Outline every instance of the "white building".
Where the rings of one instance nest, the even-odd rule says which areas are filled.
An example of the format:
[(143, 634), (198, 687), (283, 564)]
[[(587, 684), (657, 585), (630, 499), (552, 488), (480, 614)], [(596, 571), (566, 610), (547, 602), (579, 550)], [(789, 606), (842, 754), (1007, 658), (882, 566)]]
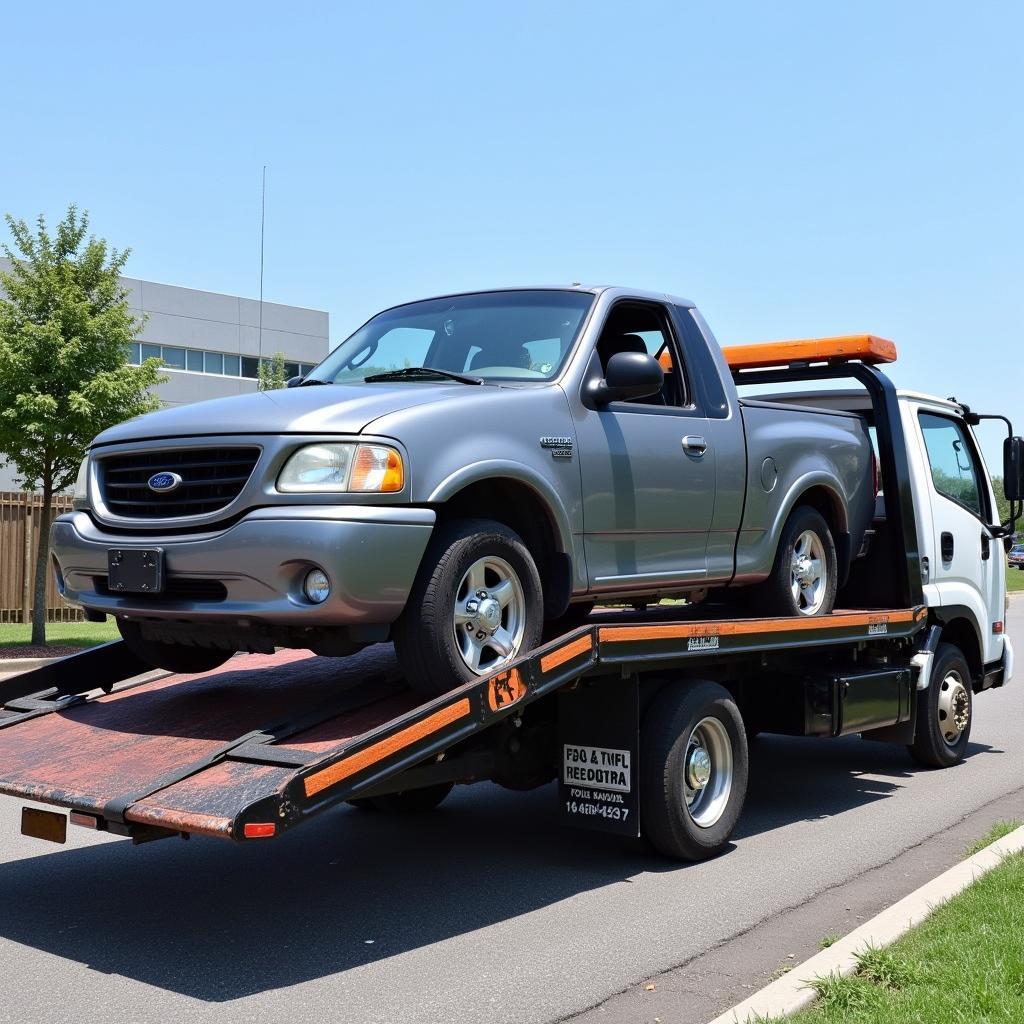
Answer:
[[(166, 382), (155, 389), (164, 405), (178, 405), (257, 390), (257, 370), (260, 358), (267, 359), (281, 351), (285, 356), (288, 376), (304, 374), (325, 357), (329, 349), (329, 319), (328, 312), (268, 302), (262, 302), (262, 332), (260, 301), (123, 277), (133, 315), (147, 318), (137, 342), (132, 345), (128, 360), (135, 363), (150, 357), (163, 358)], [(0, 491), (15, 489), (13, 467), (0, 464)], [(9, 271), (10, 263), (0, 258), (0, 271)]]

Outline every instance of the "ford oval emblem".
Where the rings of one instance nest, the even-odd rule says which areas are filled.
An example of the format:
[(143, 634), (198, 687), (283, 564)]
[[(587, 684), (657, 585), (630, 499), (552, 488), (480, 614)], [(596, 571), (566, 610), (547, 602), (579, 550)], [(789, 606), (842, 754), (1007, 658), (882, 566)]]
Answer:
[(167, 493), (175, 490), (182, 484), (182, 479), (180, 475), (172, 472), (163, 471), (155, 474), (149, 478), (147, 485), (150, 490), (156, 493)]

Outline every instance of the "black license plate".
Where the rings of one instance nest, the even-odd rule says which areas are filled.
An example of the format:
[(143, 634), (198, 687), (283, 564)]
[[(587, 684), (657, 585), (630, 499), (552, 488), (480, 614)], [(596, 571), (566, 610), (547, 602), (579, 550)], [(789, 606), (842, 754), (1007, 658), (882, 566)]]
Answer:
[(27, 807), (22, 807), (21, 833), (25, 836), (62, 844), (66, 842), (67, 826), (68, 819), (66, 815)]
[(113, 593), (140, 593), (153, 594), (162, 592), (164, 583), (164, 553), (162, 548), (118, 548), (108, 550), (108, 589)]

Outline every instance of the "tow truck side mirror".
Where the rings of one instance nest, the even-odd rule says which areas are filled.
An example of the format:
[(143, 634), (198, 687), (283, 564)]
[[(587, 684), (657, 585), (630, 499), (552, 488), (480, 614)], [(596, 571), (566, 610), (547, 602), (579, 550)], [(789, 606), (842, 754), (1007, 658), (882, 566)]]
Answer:
[(612, 355), (608, 361), (605, 379), (596, 383), (592, 390), (593, 400), (599, 404), (605, 404), (614, 401), (623, 401), (651, 396), (659, 392), (663, 386), (664, 374), (660, 363), (649, 354), (634, 352), (620, 352)]
[(1003, 483), (1005, 498), (1010, 501), (1018, 501), (1024, 499), (1024, 438), (1017, 436), (1012, 436), (1005, 439), (1003, 450)]

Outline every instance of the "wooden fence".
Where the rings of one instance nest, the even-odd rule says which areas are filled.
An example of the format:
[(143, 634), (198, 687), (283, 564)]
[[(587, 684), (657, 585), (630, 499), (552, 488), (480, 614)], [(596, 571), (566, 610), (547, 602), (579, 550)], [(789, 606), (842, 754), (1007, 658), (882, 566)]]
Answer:
[[(0, 623), (30, 622), (34, 594), (34, 568), (39, 532), (39, 523), (42, 501), (41, 495), (22, 492), (0, 492)], [(83, 617), (81, 610), (65, 603), (58, 594), (52, 572), (48, 571), (46, 596), (47, 620), (51, 622), (80, 621)], [(53, 516), (71, 510), (71, 496), (58, 494), (53, 500)]]

